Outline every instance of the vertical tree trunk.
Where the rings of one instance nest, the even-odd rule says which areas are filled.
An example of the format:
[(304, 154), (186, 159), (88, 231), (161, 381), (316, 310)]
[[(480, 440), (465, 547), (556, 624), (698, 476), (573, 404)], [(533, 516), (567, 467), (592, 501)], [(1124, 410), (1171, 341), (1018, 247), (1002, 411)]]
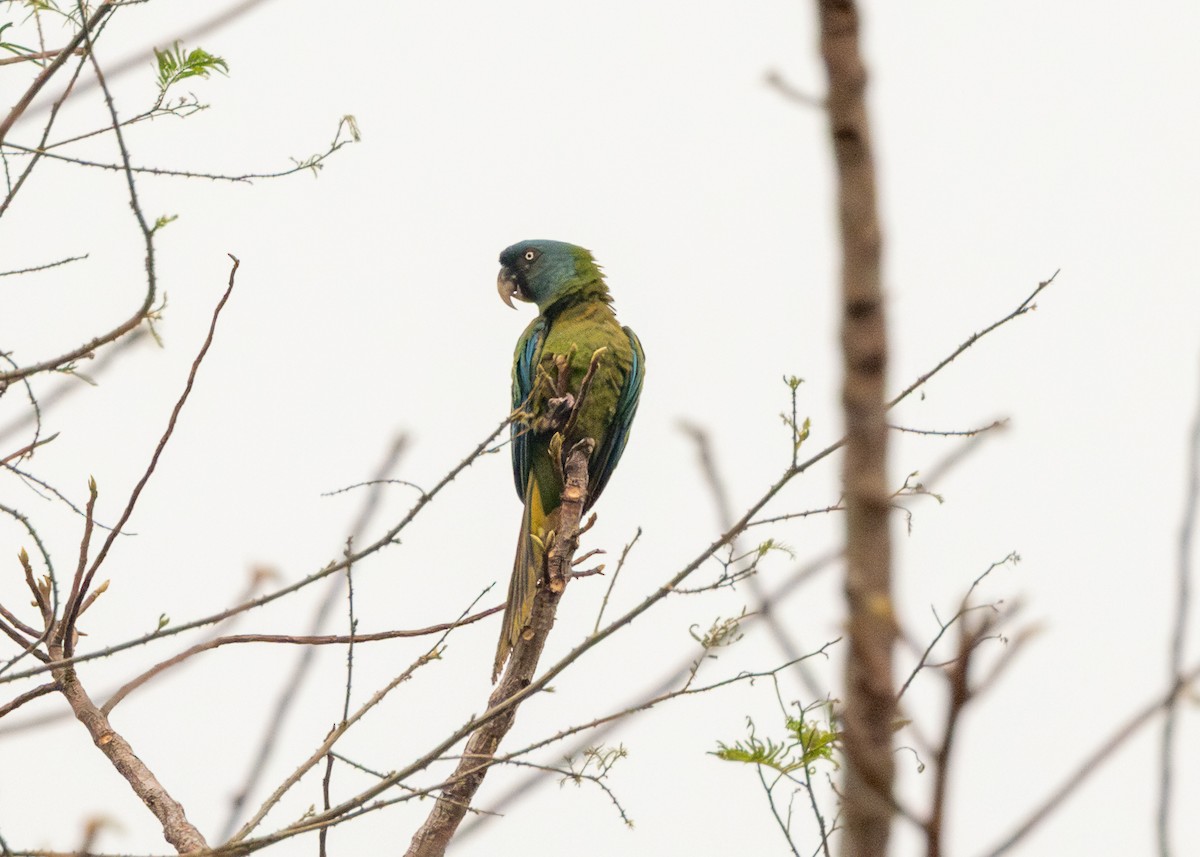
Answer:
[(847, 857), (882, 857), (887, 851), (892, 811), (893, 762), (891, 738), (895, 707), (891, 660), (895, 629), (890, 589), (889, 495), (886, 472), (887, 430), (884, 390), (887, 350), (880, 272), (881, 239), (876, 209), (875, 183), (865, 99), (866, 75), (858, 44), (858, 12), (852, 0), (819, 0), (821, 49), (828, 76), (828, 113), (838, 175), (838, 205), (843, 253), (842, 288), (843, 401), (846, 435), (844, 485), (847, 509), (847, 598), (849, 648), (842, 719), (846, 762), (841, 853)]

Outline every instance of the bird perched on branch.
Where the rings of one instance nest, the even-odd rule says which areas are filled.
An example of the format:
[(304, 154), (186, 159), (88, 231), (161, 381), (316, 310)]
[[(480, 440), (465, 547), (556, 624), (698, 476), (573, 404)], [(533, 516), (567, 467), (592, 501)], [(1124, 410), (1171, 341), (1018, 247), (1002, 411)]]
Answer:
[(497, 677), (529, 622), (535, 593), (545, 573), (546, 556), (555, 538), (574, 536), (557, 532), (565, 455), (580, 441), (589, 438), (596, 443), (588, 461), (589, 483), (585, 511), (598, 499), (623, 453), (638, 404), (644, 376), (644, 353), (633, 331), (618, 324), (605, 278), (590, 252), (578, 246), (551, 240), (526, 240), (503, 250), (497, 287), (502, 300), (513, 308), (512, 298), (537, 304), (540, 313), (523, 333), (516, 346), (512, 378), (512, 406), (518, 414), (512, 425), (512, 462), (516, 490), (525, 505), (493, 676)]

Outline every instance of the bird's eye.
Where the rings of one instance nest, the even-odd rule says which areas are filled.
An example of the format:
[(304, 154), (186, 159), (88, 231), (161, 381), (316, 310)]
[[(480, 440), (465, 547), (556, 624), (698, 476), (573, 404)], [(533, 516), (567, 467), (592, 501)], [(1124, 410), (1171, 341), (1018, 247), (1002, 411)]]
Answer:
[(537, 255), (536, 251), (529, 249), (524, 254), (524, 259), (529, 262), (533, 262)]

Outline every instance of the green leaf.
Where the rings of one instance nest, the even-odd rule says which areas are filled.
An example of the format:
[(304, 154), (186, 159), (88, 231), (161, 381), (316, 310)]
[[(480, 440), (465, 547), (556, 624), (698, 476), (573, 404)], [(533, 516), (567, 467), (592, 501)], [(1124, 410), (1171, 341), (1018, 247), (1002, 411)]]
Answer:
[(194, 77), (208, 78), (214, 70), (226, 76), (229, 70), (228, 62), (198, 47), (185, 52), (180, 42), (176, 41), (173, 46), (162, 51), (154, 47), (158, 76), (157, 81), (161, 97), (173, 85), (183, 80)]
[(769, 737), (764, 740), (757, 737), (753, 721), (748, 716), (747, 721), (749, 733), (747, 739), (736, 741), (732, 746), (718, 741), (718, 750), (709, 752), (722, 760), (762, 766), (786, 775), (809, 766), (822, 759), (836, 765), (831, 755), (839, 737), (838, 733), (823, 728), (817, 724), (797, 718), (788, 718), (785, 725), (789, 734), (788, 739), (776, 742)]
[(801, 763), (807, 765), (822, 759), (832, 762), (832, 752), (839, 737), (837, 733), (823, 729), (817, 724), (794, 718), (789, 718), (786, 725), (788, 730), (803, 751), (801, 758)]

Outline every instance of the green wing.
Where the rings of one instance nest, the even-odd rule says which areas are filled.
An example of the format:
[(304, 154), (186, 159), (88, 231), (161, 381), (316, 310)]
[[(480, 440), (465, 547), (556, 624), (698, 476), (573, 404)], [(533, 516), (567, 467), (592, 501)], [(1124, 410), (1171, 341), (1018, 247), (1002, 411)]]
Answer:
[(585, 509), (590, 509), (602, 492), (622, 455), (628, 439), (631, 425), (636, 414), (644, 380), (645, 356), (639, 340), (629, 327), (621, 328), (627, 336), (632, 348), (632, 363), (620, 394), (613, 422), (605, 436), (602, 446), (593, 454), (589, 495)]
[[(533, 388), (546, 330), (546, 322), (540, 315), (526, 330), (517, 344), (512, 375), (512, 409), (528, 407), (527, 401)], [(529, 426), (514, 421), (510, 427), (512, 466), (515, 486), (518, 495), (524, 502), (529, 473)]]

